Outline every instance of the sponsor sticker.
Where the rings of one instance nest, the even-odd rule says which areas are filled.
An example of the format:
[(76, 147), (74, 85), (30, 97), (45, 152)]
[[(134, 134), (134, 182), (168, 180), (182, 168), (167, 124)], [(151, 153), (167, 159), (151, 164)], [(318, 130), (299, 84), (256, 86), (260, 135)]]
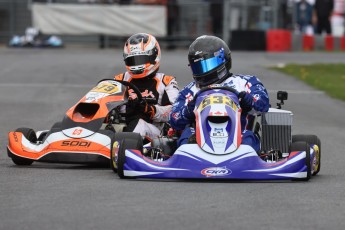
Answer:
[(228, 175), (229, 175), (233, 172), (231, 170), (225, 167), (209, 167), (211, 168), (206, 168), (201, 171), (201, 174), (207, 177), (220, 177)]
[(179, 118), (181, 117), (179, 112), (176, 112), (172, 114), (172, 118), (175, 120), (181, 119)]
[(87, 141), (69, 141), (65, 140), (67, 141), (62, 141), (61, 146), (65, 146), (74, 147), (78, 146), (79, 147), (83, 147), (87, 148), (91, 146), (91, 142)]
[(238, 109), (237, 108), (237, 105), (231, 100), (232, 99), (226, 96), (210, 96), (205, 98), (204, 98), (202, 102), (200, 104), (198, 108), (200, 110), (202, 110), (208, 106), (212, 105), (213, 104), (223, 104), (230, 107), (234, 110)]
[(109, 94), (114, 94), (120, 92), (121, 92), (121, 88), (119, 86), (112, 84), (108, 82), (104, 82), (99, 84), (91, 90), (91, 92), (104, 93), (111, 95)]
[(81, 134), (83, 130), (81, 129), (75, 129), (72, 134), (73, 135), (80, 135)]
[(214, 128), (214, 131), (212, 135), (213, 137), (218, 136), (224, 136), (224, 132), (223, 128)]

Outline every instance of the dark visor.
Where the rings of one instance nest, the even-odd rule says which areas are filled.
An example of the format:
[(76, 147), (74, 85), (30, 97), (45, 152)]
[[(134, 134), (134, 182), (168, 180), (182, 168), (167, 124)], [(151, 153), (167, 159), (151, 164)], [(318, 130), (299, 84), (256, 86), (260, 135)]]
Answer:
[(134, 56), (130, 56), (124, 59), (126, 65), (129, 66), (134, 66), (141, 65), (149, 63), (154, 64), (155, 62), (155, 55), (138, 55)]
[(193, 75), (201, 75), (214, 69), (225, 62), (225, 58), (222, 56), (215, 56), (217, 57), (213, 57), (206, 60), (202, 60), (191, 64), (191, 68), (193, 73)]

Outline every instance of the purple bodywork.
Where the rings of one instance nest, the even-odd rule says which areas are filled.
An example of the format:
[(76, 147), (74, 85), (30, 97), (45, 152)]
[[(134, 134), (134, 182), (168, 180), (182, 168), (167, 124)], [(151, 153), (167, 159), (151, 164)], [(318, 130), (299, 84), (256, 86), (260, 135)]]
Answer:
[[(315, 152), (313, 148), (310, 148), (310, 158), (309, 151), (295, 151), (290, 153), (288, 157), (276, 162), (269, 162), (262, 160), (252, 147), (248, 145), (240, 144), (234, 150), (229, 153), (219, 153), (213, 154), (209, 152), (205, 151), (204, 147), (200, 147), (200, 139), (197, 144), (186, 144), (179, 147), (170, 158), (164, 161), (154, 161), (146, 157), (138, 150), (126, 149), (124, 152), (125, 158), (122, 169), (124, 177), (148, 178), (197, 179), (214, 179), (269, 180), (286, 180), (307, 178), (308, 172), (307, 160), (314, 159)], [(196, 101), (196, 107), (200, 110), (196, 117), (197, 121), (201, 119), (200, 135), (204, 137), (204, 145), (208, 145), (208, 148), (213, 151), (214, 147), (210, 137), (210, 126), (207, 119), (214, 104), (203, 106), (201, 105), (205, 98), (213, 94), (229, 97), (231, 101), (235, 103), (230, 106), (223, 104), (224, 111), (226, 112), (230, 122), (223, 126), (228, 139), (223, 144), (226, 150), (236, 139), (237, 134), (241, 129), (235, 124), (239, 124), (237, 113), (238, 100), (236, 95), (225, 90), (210, 90), (199, 95)]]

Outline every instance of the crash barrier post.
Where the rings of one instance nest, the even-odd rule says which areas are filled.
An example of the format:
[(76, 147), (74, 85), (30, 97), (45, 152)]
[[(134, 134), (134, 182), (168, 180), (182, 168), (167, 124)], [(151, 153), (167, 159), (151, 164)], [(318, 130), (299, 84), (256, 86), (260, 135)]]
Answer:
[(310, 35), (303, 35), (302, 38), (302, 47), (303, 51), (309, 51), (314, 50), (314, 37)]
[(337, 36), (327, 35), (314, 35), (300, 34), (294, 33), (292, 34), (293, 38), (292, 47), (291, 51), (345, 51), (345, 35), (341, 36), (342, 37)]
[(326, 35), (324, 39), (324, 46), (325, 44), (324, 49), (327, 51), (333, 51), (334, 47), (334, 41), (333, 36), (329, 35)]
[(267, 51), (270, 52), (275, 52), (290, 51), (291, 49), (291, 40), (292, 42), (291, 36), (291, 32), (287, 30), (277, 29), (279, 30), (268, 30), (266, 34), (266, 43)]
[(252, 46), (265, 38), (266, 52), (274, 52), (297, 51), (345, 51), (345, 35), (341, 37), (329, 35), (317, 35), (297, 34), (287, 30), (277, 29), (279, 30), (269, 30), (265, 32), (267, 33), (261, 32), (260, 40), (255, 34), (254, 31), (233, 31), (232, 34), (230, 43), (232, 49), (241, 50), (260, 50), (263, 48), (262, 41), (260, 44), (260, 48), (258, 49), (257, 46)]

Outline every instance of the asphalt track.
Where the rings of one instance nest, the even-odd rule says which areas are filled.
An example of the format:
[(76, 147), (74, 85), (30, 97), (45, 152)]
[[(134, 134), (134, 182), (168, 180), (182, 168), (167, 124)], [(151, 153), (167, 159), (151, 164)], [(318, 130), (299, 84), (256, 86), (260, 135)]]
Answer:
[[(233, 72), (247, 74), (256, 74), (263, 82), (270, 93), (272, 107), (276, 104), (276, 91), (281, 90), (289, 90), (289, 98), (284, 108), (294, 112), (294, 134), (317, 134), (322, 142), (322, 167), (319, 175), (308, 182), (222, 182), (121, 180), (108, 168), (93, 168), (77, 165), (35, 163), (29, 167), (19, 167), (14, 165), (6, 154), (7, 133), (19, 127), (30, 127), (36, 130), (49, 129), (53, 123), (60, 120), (67, 109), (75, 103), (100, 79), (109, 77), (124, 70), (121, 50), (104, 50), (80, 48), (71, 48), (59, 50), (12, 49), (0, 48), (0, 183), (0, 229), (98, 229), (155, 230), (186, 229), (190, 230), (213, 229), (287, 229), (324, 229), (341, 230), (345, 229), (345, 153), (344, 149), (345, 139), (345, 103), (334, 99), (286, 75), (266, 69), (265, 67), (283, 63), (345, 62), (345, 53), (289, 53), (233, 52)], [(187, 64), (187, 50), (172, 51), (163, 50), (162, 71), (176, 76), (181, 88), (192, 79)]]

